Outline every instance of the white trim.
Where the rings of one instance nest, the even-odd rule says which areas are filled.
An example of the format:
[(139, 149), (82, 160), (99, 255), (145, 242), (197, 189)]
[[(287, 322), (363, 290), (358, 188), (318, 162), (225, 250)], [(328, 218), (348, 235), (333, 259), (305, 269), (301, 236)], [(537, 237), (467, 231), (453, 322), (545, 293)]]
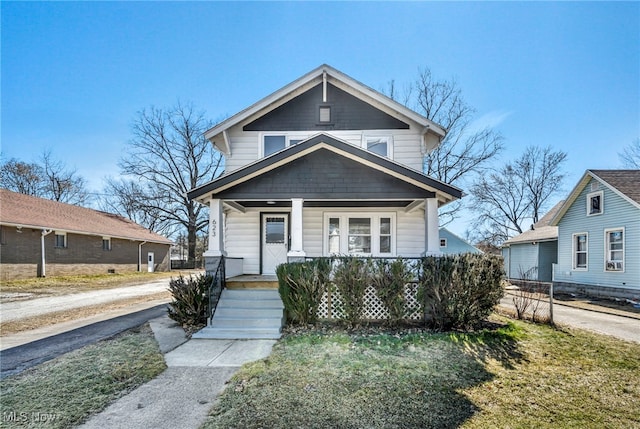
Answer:
[[(600, 189), (599, 191), (591, 192), (586, 195), (586, 215), (589, 217), (594, 216), (598, 216), (604, 214), (604, 192)], [(600, 203), (599, 212), (593, 213), (591, 211), (591, 199), (598, 196), (600, 197)]]
[[(396, 256), (397, 252), (396, 247), (397, 234), (396, 221), (396, 212), (364, 212), (342, 211), (323, 211), (323, 226), (322, 230), (323, 238), (323, 256), (332, 256), (329, 252), (329, 218), (338, 218), (340, 223), (340, 239), (339, 252), (331, 254), (335, 255), (377, 256), (390, 257)], [(367, 218), (371, 220), (370, 228), (371, 244), (371, 252), (367, 253), (349, 253), (349, 233), (348, 226), (350, 218)], [(391, 244), (391, 252), (387, 253), (380, 252), (380, 235), (381, 218), (389, 218), (391, 222), (390, 230)]]
[[(604, 229), (604, 252), (603, 271), (607, 273), (624, 273), (626, 269), (626, 257), (625, 253), (626, 241), (625, 227), (619, 227), (615, 228), (608, 228)], [(618, 270), (608, 270), (607, 265), (610, 261), (609, 257), (610, 253), (609, 238), (609, 233), (618, 231), (622, 232), (622, 269)]]
[[(572, 262), (571, 267), (572, 265), (572, 271), (588, 271), (589, 263), (589, 236), (588, 232), (579, 232), (572, 234)], [(584, 252), (586, 256), (585, 261), (586, 259), (586, 267), (577, 267), (577, 261), (576, 254), (577, 256), (576, 241), (576, 237), (580, 236), (583, 235), (586, 237), (586, 249)]]

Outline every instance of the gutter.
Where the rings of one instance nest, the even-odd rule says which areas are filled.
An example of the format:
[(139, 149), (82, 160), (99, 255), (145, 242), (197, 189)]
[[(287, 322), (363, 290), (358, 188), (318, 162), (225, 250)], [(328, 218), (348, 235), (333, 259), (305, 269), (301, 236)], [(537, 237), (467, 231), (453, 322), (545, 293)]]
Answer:
[(41, 232), (41, 258), (42, 256), (41, 265), (41, 277), (46, 277), (46, 267), (45, 246), (45, 236), (49, 234), (54, 230), (51, 229), (42, 229)]
[(144, 241), (139, 244), (138, 253), (138, 272), (141, 272), (141, 260), (142, 246), (148, 242), (146, 241)]

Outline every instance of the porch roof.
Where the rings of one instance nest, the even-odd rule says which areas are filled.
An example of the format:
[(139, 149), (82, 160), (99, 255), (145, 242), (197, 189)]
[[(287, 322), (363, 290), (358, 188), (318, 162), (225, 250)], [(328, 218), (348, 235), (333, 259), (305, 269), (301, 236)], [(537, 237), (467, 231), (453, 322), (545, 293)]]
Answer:
[[(374, 204), (384, 201), (387, 205), (391, 203), (406, 206), (416, 199), (437, 198), (441, 205), (462, 197), (462, 190), (427, 176), (420, 172), (324, 133), (320, 133), (298, 144), (291, 146), (239, 169), (222, 176), (189, 192), (187, 197), (205, 203), (208, 198), (224, 198), (249, 203), (253, 202), (283, 200), (302, 197), (313, 200), (318, 204), (330, 201), (334, 205), (353, 206), (355, 200), (360, 201), (360, 205), (367, 200)], [(281, 184), (285, 180), (289, 180), (290, 190), (267, 185), (277, 182)], [(349, 172), (350, 177), (345, 177), (344, 172)]]

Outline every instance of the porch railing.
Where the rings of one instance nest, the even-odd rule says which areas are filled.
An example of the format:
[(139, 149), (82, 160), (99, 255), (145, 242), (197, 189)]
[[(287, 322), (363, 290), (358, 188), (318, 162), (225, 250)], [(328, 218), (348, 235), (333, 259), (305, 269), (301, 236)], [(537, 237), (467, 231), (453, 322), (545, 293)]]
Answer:
[(222, 292), (226, 286), (225, 265), (225, 260), (223, 255), (219, 259), (217, 267), (212, 275), (212, 281), (209, 287), (208, 294), (208, 323), (210, 325), (214, 314)]

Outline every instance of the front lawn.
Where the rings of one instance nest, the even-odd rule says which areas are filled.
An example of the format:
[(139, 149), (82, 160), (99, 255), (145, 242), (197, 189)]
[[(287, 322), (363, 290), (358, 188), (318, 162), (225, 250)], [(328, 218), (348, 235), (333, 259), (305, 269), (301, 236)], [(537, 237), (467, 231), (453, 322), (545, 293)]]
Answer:
[(166, 368), (164, 361), (150, 328), (146, 325), (138, 329), (126, 332), (110, 340), (103, 341), (79, 349), (0, 381), (1, 400), (0, 405), (1, 427), (14, 428), (35, 427), (58, 428), (68, 428), (76, 426), (90, 416), (102, 410), (113, 401), (157, 376)]
[(212, 411), (205, 428), (411, 428), (561, 427), (624, 428), (640, 427), (640, 344), (633, 344), (578, 330), (556, 330), (523, 322), (509, 322), (501, 318), (495, 319), (501, 326), (470, 334), (351, 334), (344, 332), (310, 332), (288, 336), (278, 343), (267, 360), (245, 366), (236, 374)]

